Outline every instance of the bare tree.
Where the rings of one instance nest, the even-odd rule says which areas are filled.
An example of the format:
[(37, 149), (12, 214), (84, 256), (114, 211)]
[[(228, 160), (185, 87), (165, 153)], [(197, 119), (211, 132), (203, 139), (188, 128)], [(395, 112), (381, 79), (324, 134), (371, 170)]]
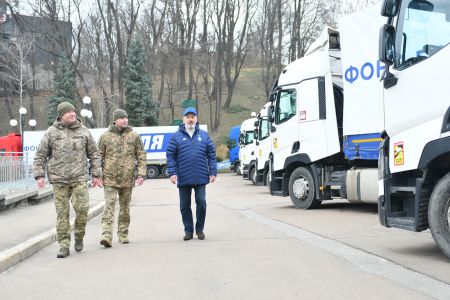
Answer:
[(261, 51), (261, 55), (262, 81), (264, 85), (266, 95), (268, 96), (273, 83), (279, 75), (282, 69), (283, 41), (284, 36), (283, 15), (285, 15), (287, 7), (286, 2), (282, 0), (264, 0), (261, 9), (261, 13), (257, 27), (257, 32), (259, 39), (259, 43)]
[(8, 43), (1, 43), (0, 45), (2, 54), (2, 58), (0, 61), (0, 68), (6, 71), (1, 73), (4, 81), (8, 81), (12, 91), (19, 96), (20, 104), (21, 108), (24, 104), (24, 95), (27, 94), (29, 84), (33, 78), (27, 61), (32, 49), (34, 43), (34, 39), (33, 35), (24, 35), (15, 38)]
[[(251, 0), (227, 0), (226, 3), (225, 8), (223, 40), (223, 49), (224, 73), (227, 89), (227, 97), (224, 106), (225, 111), (229, 109), (238, 77), (239, 77), (241, 69), (246, 58), (248, 50), (248, 39), (252, 18), (254, 14), (253, 1)], [(242, 23), (239, 29), (237, 28), (238, 22), (242, 22)]]
[(318, 35), (324, 24), (322, 17), (326, 13), (327, 3), (323, 0), (294, 0), (292, 4), (290, 23), (290, 36), (289, 57), (289, 61), (293, 61), (304, 56), (309, 46)]

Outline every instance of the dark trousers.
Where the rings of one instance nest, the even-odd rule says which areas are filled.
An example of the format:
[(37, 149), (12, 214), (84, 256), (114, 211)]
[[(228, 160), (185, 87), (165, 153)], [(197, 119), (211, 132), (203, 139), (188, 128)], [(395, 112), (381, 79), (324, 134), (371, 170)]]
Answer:
[(206, 209), (207, 207), (205, 195), (205, 185), (188, 185), (179, 187), (180, 207), (184, 229), (186, 234), (191, 234), (194, 232), (193, 223), (193, 217), (191, 207), (191, 200), (192, 188), (195, 192), (196, 212), (196, 217), (195, 232), (203, 232), (206, 214)]

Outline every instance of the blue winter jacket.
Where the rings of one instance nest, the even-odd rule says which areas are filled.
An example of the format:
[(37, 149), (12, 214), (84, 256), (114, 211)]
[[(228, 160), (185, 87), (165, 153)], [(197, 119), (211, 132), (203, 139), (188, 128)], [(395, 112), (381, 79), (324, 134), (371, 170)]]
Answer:
[(180, 125), (178, 131), (173, 134), (169, 142), (166, 153), (169, 176), (177, 175), (178, 179), (177, 186), (196, 185), (209, 184), (209, 176), (217, 176), (217, 167), (215, 147), (207, 132), (200, 129), (197, 122), (192, 139), (185, 129), (185, 125)]

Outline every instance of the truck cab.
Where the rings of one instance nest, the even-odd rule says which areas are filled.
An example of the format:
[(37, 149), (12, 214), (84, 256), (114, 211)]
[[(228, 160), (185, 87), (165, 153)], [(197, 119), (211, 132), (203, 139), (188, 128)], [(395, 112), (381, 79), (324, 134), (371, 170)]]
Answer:
[(240, 172), (244, 179), (250, 179), (249, 174), (249, 170), (251, 166), (253, 167), (255, 163), (255, 144), (254, 137), (255, 131), (256, 113), (252, 111), (251, 116), (253, 117), (242, 122), (240, 129), (239, 143), (240, 151), (239, 149)]
[(272, 154), (272, 142), (270, 138), (270, 132), (271, 124), (268, 119), (267, 115), (271, 102), (267, 102), (263, 107), (257, 116), (256, 128), (255, 135), (256, 140), (255, 144), (256, 146), (255, 150), (256, 162), (255, 170), (256, 174), (254, 184), (259, 185), (267, 185), (268, 179), (269, 162), (269, 158)]
[(21, 134), (11, 133), (3, 137), (2, 135), (0, 138), (0, 156), (21, 156), (22, 153)]
[(378, 93), (380, 73), (385, 68), (378, 61), (378, 32), (375, 26), (380, 26), (382, 19), (379, 15), (379, 9), (371, 8), (366, 11), (348, 16), (340, 25), (339, 31), (327, 27), (311, 46), (305, 56), (289, 64), (280, 74), (272, 104), (269, 108), (268, 116), (271, 126), (272, 155), (269, 160), (269, 189), (272, 195), (289, 196), (296, 208), (308, 209), (317, 207), (325, 200), (331, 200), (336, 197), (342, 197), (353, 203), (377, 203), (378, 148), (381, 138), (382, 125)]
[(231, 170), (237, 173), (239, 169), (239, 141), (240, 129), (240, 125), (231, 128), (229, 133), (229, 137), (227, 142), (227, 146), (229, 150), (229, 158), (230, 162)]
[(450, 110), (448, 74), (450, 67), (450, 0), (385, 0), (382, 5), (382, 15), (387, 18), (387, 23), (380, 29), (380, 58), (387, 66), (381, 89), (384, 117), (383, 143), (380, 149), (379, 170), (379, 218), (382, 225), (418, 232), (429, 228), (439, 248), (450, 258)]

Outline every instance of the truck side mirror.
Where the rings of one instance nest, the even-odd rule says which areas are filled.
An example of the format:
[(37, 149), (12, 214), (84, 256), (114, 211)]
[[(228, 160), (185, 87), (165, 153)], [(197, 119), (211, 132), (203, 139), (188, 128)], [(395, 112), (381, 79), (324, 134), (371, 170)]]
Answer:
[(383, 5), (382, 3), (381, 15), (385, 17), (393, 17), (397, 15), (398, 14), (399, 0), (384, 0)]
[(379, 42), (379, 60), (389, 66), (394, 63), (395, 51), (395, 28), (391, 25), (386, 24), (381, 27), (380, 31)]
[(273, 123), (274, 121), (273, 115), (274, 113), (274, 106), (272, 105), (270, 105), (268, 109), (267, 115), (267, 119), (269, 123)]
[(239, 137), (238, 143), (239, 141), (239, 146), (240, 146), (244, 145), (245, 139), (244, 141), (245, 137), (245, 136), (242, 132)]
[(271, 127), (270, 129), (271, 133), (277, 132), (276, 131), (276, 127), (272, 126)]
[(233, 148), (231, 146), (231, 142), (229, 141), (227, 141), (227, 145), (228, 149), (229, 149)]

